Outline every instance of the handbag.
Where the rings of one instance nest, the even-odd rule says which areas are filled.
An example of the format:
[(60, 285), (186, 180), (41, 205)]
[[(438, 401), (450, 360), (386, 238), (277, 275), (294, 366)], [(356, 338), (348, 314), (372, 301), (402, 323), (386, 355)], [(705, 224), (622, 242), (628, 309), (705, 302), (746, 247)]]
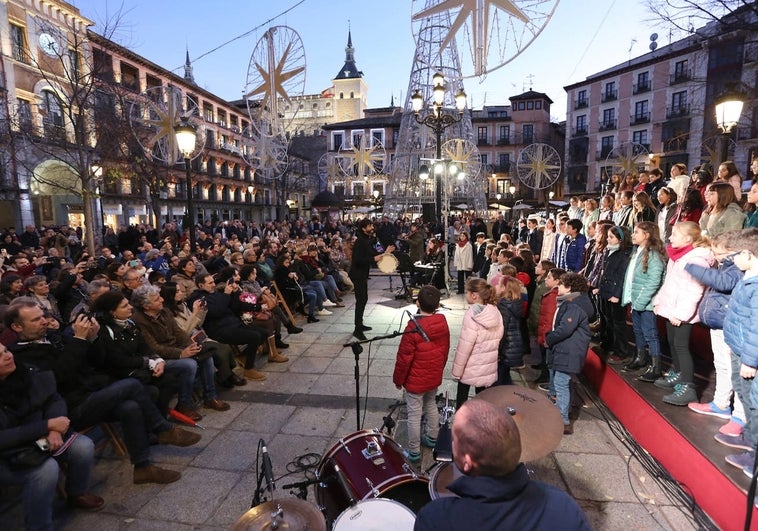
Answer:
[(279, 302), (276, 296), (275, 296), (269, 292), (263, 292), (261, 295), (261, 302), (266, 305), (269, 310), (273, 309), (277, 306)]
[(43, 451), (35, 444), (10, 449), (0, 452), (0, 457), (7, 465), (10, 470), (23, 470), (38, 467), (48, 459), (51, 455), (49, 451)]

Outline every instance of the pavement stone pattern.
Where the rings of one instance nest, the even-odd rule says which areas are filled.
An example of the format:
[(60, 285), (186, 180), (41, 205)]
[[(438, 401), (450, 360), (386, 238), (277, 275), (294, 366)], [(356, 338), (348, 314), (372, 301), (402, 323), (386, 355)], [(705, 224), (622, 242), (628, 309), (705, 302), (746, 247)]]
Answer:
[[(227, 529), (249, 509), (255, 488), (256, 449), (260, 438), (266, 441), (277, 480), (276, 498), (295, 497), (295, 491), (281, 489), (281, 485), (305, 480), (302, 470), (289, 464), (302, 455), (301, 463), (313, 465), (340, 440), (356, 432), (354, 353), (341, 345), (351, 341), (354, 296), (346, 294), (344, 308), (330, 308), (334, 315), (321, 317), (319, 323), (304, 325), (304, 333), (287, 336), (289, 363), (270, 364), (260, 357), (259, 364), (268, 379), (219, 393), (232, 407), (226, 413), (202, 409), (202, 441), (189, 449), (153, 445), (150, 453), (155, 464), (183, 472), (180, 481), (167, 485), (132, 485), (132, 467), (127, 458), (117, 458), (109, 447), (100, 453), (93, 475), (92, 490), (106, 499), (106, 507), (96, 514), (68, 510), (62, 501), (56, 502), (56, 528), (72, 530), (204, 530)], [(680, 509), (667, 499), (662, 491), (613, 435), (590, 401), (586, 402), (574, 427), (574, 435), (564, 437), (556, 451), (528, 465), (532, 477), (570, 492), (584, 510), (593, 528), (601, 530), (652, 529), (686, 530), (693, 526)], [(398, 337), (366, 344), (359, 358), (361, 419), (365, 428), (379, 428), (391, 405), (403, 397), (391, 382)], [(369, 300), (364, 321), (374, 329), (366, 333), (369, 338), (392, 333), (405, 325), (404, 308), (415, 312), (415, 304), (395, 299), (387, 276), (377, 275), (369, 280)], [(442, 300), (452, 336), (451, 345), (455, 346), (467, 305), (462, 295), (450, 295)], [(3, 529), (22, 528), (21, 508), (17, 503), (0, 514)], [(407, 428), (403, 406), (393, 415), (397, 423), (392, 437), (402, 446), (407, 442)], [(452, 348), (441, 392), (455, 397), (455, 385), (450, 376), (453, 353)], [(528, 367), (512, 374), (516, 384), (527, 385), (538, 374)], [(434, 464), (430, 450), (424, 448), (419, 471), (428, 471)], [(308, 502), (315, 503), (313, 486), (308, 488)]]

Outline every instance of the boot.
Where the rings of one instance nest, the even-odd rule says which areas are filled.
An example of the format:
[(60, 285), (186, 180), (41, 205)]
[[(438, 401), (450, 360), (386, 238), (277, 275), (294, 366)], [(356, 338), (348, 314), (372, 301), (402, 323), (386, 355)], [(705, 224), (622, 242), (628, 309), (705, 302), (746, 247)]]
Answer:
[(643, 347), (642, 349), (637, 349), (636, 354), (632, 361), (625, 365), (621, 370), (625, 372), (628, 371), (632, 371), (640, 369), (647, 365), (647, 355), (646, 351)]
[(200, 441), (201, 437), (200, 435), (182, 429), (174, 425), (171, 429), (164, 431), (158, 432), (158, 443), (182, 447), (186, 447), (191, 446)]
[(662, 376), (660, 365), (660, 356), (652, 356), (650, 365), (648, 365), (645, 371), (639, 375), (636, 379), (643, 382), (649, 383), (653, 383)]
[(161, 468), (151, 464), (147, 466), (137, 468), (137, 467), (134, 468), (133, 477), (133, 484), (139, 484), (152, 483), (165, 484), (174, 482), (181, 478), (181, 473), (171, 470)]
[(289, 358), (280, 354), (277, 349), (276, 340), (275, 336), (270, 336), (267, 338), (268, 346), (268, 361), (275, 363), (283, 363), (289, 361)]
[(287, 332), (290, 334), (297, 334), (302, 333), (303, 329), (294, 325), (294, 324), (290, 322), (290, 323), (286, 325)]
[(266, 375), (259, 371), (254, 368), (244, 369), (243, 374), (244, 378), (255, 381), (261, 381), (266, 379)]
[(275, 336), (275, 346), (279, 349), (285, 349), (289, 347), (289, 344), (283, 342), (281, 337), (281, 333), (276, 333)]

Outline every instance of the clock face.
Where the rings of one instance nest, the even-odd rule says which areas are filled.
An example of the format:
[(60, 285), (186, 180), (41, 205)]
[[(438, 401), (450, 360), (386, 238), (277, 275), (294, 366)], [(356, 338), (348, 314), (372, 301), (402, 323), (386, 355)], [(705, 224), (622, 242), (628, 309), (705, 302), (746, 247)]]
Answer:
[(41, 33), (39, 37), (39, 45), (42, 51), (46, 54), (50, 56), (55, 56), (59, 55), (60, 47), (58, 42), (56, 38), (52, 35), (48, 33)]

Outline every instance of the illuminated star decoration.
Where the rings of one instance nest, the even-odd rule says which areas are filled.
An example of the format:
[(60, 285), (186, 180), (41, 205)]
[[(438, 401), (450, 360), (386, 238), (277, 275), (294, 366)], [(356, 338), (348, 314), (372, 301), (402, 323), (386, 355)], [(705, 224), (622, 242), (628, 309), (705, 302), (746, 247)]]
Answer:
[(503, 10), (509, 15), (526, 24), (530, 22), (529, 18), (512, 0), (444, 0), (438, 4), (423, 10), (413, 16), (414, 21), (460, 7), (458, 14), (441, 45), (438, 56), (448, 47), (463, 26), (470, 15), (472, 19), (472, 27), (474, 58), (474, 70), (477, 75), (484, 75), (487, 70), (486, 60), (488, 53), (489, 37), (489, 14), (492, 7)]
[(176, 143), (175, 128), (180, 122), (189, 118), (192, 114), (192, 110), (183, 110), (179, 100), (181, 93), (168, 92), (167, 105), (149, 99), (147, 103), (149, 107), (149, 118), (142, 120), (143, 124), (153, 129), (153, 133), (149, 136), (144, 144), (146, 156), (153, 158), (163, 157), (164, 162), (175, 162), (178, 158), (178, 147)]
[(521, 179), (525, 182), (534, 182), (537, 188), (542, 188), (542, 183), (548, 182), (552, 180), (555, 173), (560, 171), (560, 165), (551, 163), (552, 150), (548, 149), (546, 150), (542, 144), (535, 144), (536, 151), (533, 154), (528, 152), (525, 154), (530, 158), (524, 163), (520, 163), (518, 168), (523, 168), (528, 170), (526, 175)]
[(473, 158), (475, 157), (477, 151), (475, 147), (471, 146), (466, 142), (461, 139), (453, 139), (453, 142), (448, 142), (445, 148), (445, 157), (453, 161), (463, 165), (474, 162)]
[(255, 96), (262, 95), (260, 108), (262, 113), (265, 108), (269, 110), (273, 116), (277, 116), (277, 98), (280, 97), (288, 103), (292, 101), (284, 88), (284, 83), (305, 71), (305, 67), (298, 67), (288, 71), (284, 71), (285, 66), (291, 52), (292, 44), (289, 44), (283, 53), (278, 63), (275, 67), (272, 60), (268, 66), (268, 70), (256, 61), (255, 66), (262, 79), (261, 83), (245, 96), (250, 99)]
[(349, 165), (345, 166), (356, 170), (355, 175), (359, 176), (372, 175), (377, 173), (377, 164), (384, 161), (384, 155), (381, 150), (379, 143), (372, 146), (366, 146), (366, 138), (361, 136), (359, 148), (354, 146), (340, 155), (343, 160), (349, 161)]

